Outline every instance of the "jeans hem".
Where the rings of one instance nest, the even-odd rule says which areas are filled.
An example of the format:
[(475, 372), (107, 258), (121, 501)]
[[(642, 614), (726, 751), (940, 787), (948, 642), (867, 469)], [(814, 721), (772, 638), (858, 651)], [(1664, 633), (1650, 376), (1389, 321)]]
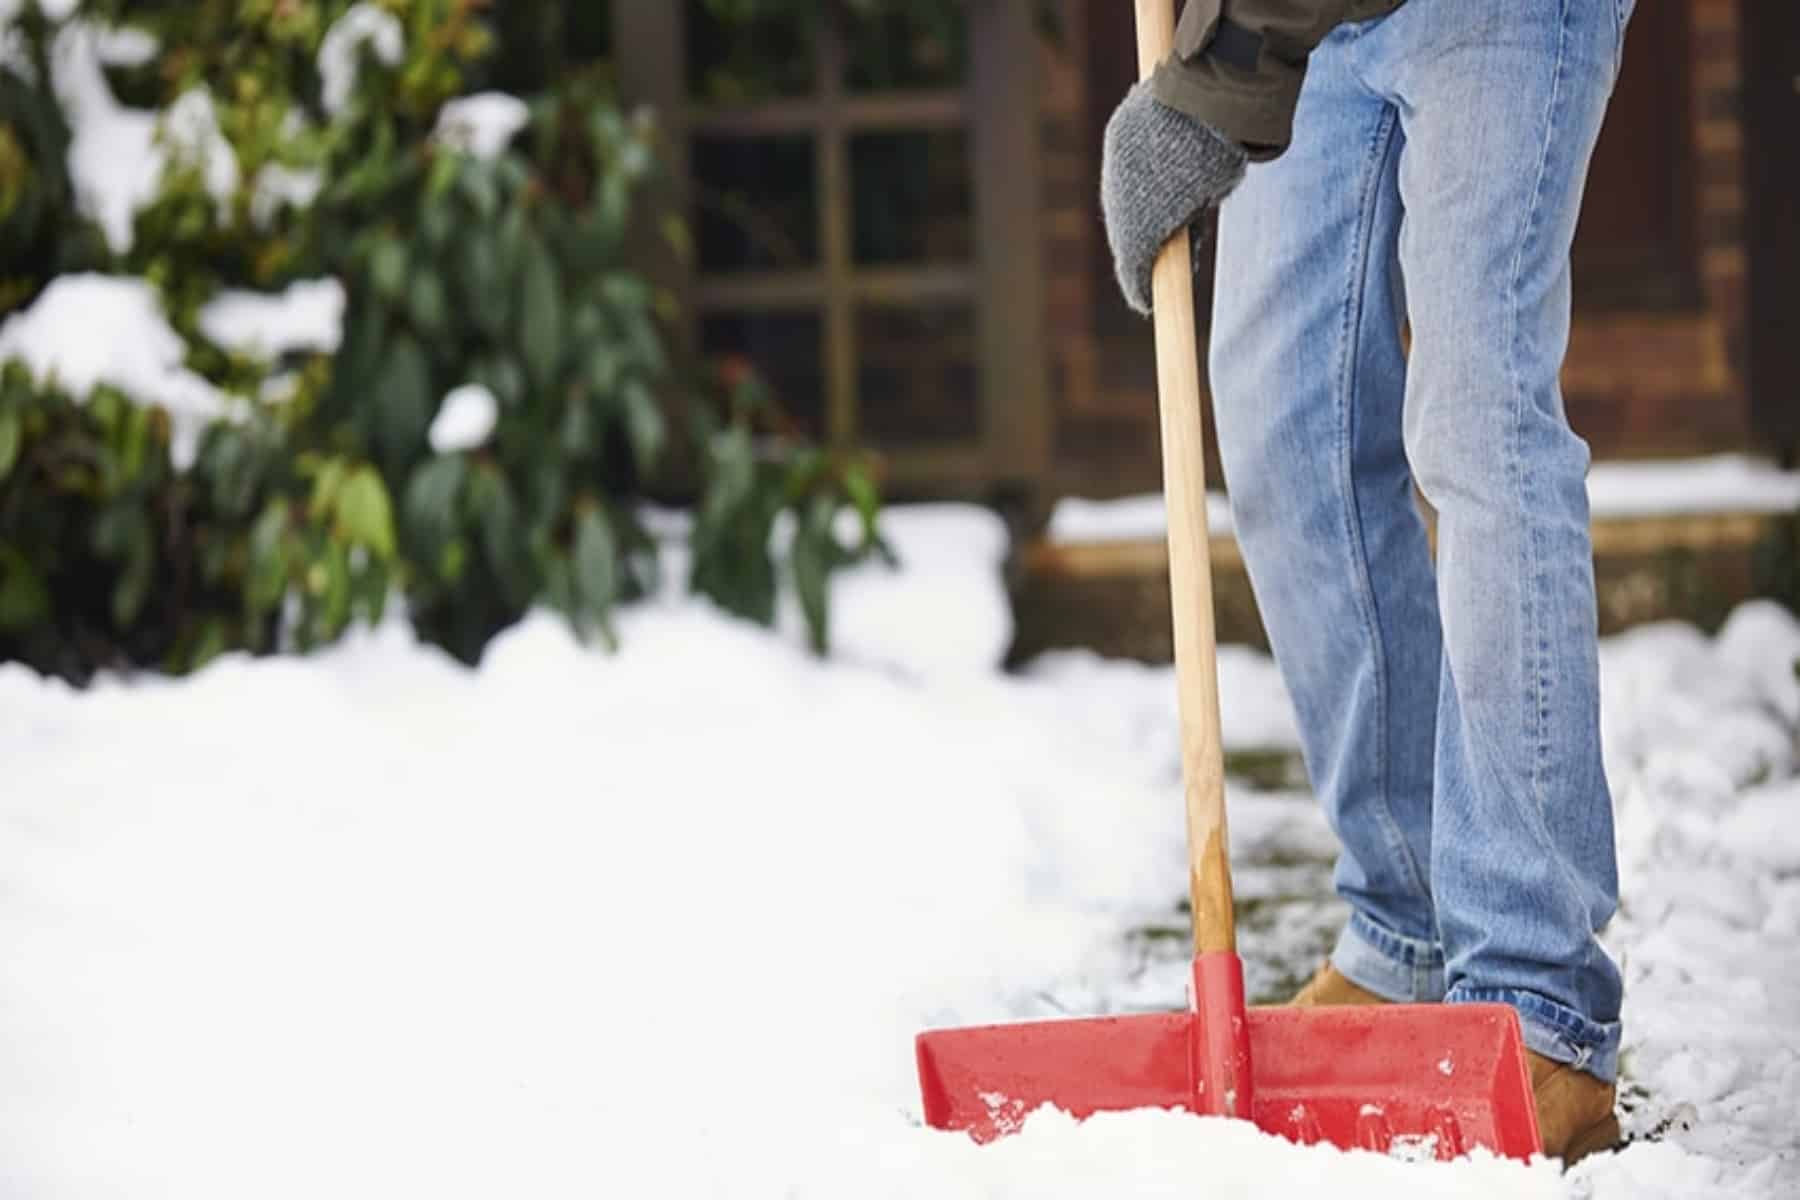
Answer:
[(1434, 943), (1401, 935), (1382, 926), (1362, 914), (1354, 913), (1343, 931), (1331, 955), (1331, 962), (1346, 979), (1390, 1001), (1405, 1003), (1434, 1003), (1443, 999), (1445, 985), (1444, 954)]
[(1567, 1064), (1609, 1083), (1617, 1080), (1621, 1030), (1619, 1021), (1597, 1022), (1536, 993), (1506, 988), (1458, 988), (1444, 998), (1450, 1003), (1505, 1003), (1519, 1012), (1526, 1048), (1556, 1062)]

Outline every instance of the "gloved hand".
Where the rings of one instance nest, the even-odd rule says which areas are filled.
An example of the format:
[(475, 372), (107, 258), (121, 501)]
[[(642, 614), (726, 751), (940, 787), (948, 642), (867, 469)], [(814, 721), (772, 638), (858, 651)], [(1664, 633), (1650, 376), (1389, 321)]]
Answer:
[(1128, 305), (1142, 314), (1150, 313), (1152, 268), (1158, 253), (1171, 237), (1197, 220), (1206, 208), (1220, 202), (1241, 180), (1247, 160), (1243, 149), (1205, 124), (1152, 98), (1148, 84), (1141, 82), (1131, 89), (1110, 118), (1105, 134), (1101, 178), (1102, 211), (1118, 279)]

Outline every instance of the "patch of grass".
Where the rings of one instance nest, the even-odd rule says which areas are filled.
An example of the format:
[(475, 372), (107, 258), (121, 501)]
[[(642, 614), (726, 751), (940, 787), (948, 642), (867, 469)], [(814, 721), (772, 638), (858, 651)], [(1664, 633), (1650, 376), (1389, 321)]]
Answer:
[(1294, 751), (1276, 748), (1230, 751), (1223, 756), (1226, 775), (1246, 782), (1257, 791), (1278, 791), (1304, 787), (1307, 781), (1301, 757)]

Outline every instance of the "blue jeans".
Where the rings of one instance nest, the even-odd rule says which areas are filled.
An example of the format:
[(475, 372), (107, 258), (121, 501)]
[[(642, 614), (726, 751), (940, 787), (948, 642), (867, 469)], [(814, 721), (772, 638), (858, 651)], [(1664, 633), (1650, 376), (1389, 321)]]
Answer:
[[(1599, 741), (1596, 608), (1585, 480), (1589, 450), (1568, 425), (1558, 381), (1570, 320), (1570, 249), (1590, 156), (1613, 85), (1632, 0), (1411, 0), (1389, 17), (1339, 28), (1312, 56), (1287, 154), (1250, 170), (1221, 211), (1210, 363), (1219, 440), (1240, 543), (1275, 653), (1300, 714), (1307, 768), (1343, 846), (1335, 881), (1353, 914), (1332, 960), (1349, 979), (1392, 1000), (1505, 1001), (1518, 1009), (1529, 1048), (1610, 1081), (1617, 1072), (1621, 978), (1595, 936), (1617, 907), (1615, 836)], [(1414, 485), (1438, 513), (1436, 563), (1414, 497)]]

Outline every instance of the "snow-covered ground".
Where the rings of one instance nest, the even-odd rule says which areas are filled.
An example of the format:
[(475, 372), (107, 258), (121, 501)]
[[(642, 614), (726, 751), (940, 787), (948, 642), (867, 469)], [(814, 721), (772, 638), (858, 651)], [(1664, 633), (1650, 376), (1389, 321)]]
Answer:
[[(865, 572), (839, 587), (842, 657), (830, 662), (680, 598), (631, 611), (618, 655), (581, 647), (547, 615), (505, 634), (471, 672), (388, 626), (308, 659), (225, 659), (192, 680), (112, 679), (80, 694), (10, 666), (0, 677), (0, 1196), (20, 1200), (138, 1197), (879, 1197), (1398, 1196), (1790, 1197), (1800, 1191), (1800, 680), (1800, 621), (1769, 605), (1746, 606), (1716, 640), (1675, 626), (1639, 630), (1604, 647), (1606, 739), (1619, 806), (1625, 901), (1611, 937), (1627, 968), (1628, 1128), (1648, 1139), (1573, 1172), (1487, 1160), (1432, 1166), (1288, 1145), (1237, 1124), (1164, 1113), (1117, 1114), (1078, 1125), (1051, 1112), (993, 1148), (919, 1127), (911, 1038), (924, 1025), (1180, 1004), (1182, 833), (1170, 672), (1065, 652), (1010, 677), (995, 669), (1007, 640), (999, 525), (973, 509), (931, 508), (888, 517), (906, 572)], [(1252, 990), (1273, 995), (1311, 967), (1340, 913), (1326, 889), (1331, 838), (1307, 797), (1275, 773), (1230, 797)], [(1294, 725), (1270, 662), (1231, 651), (1221, 669), (1228, 742), (1245, 765), (1290, 751)]]

